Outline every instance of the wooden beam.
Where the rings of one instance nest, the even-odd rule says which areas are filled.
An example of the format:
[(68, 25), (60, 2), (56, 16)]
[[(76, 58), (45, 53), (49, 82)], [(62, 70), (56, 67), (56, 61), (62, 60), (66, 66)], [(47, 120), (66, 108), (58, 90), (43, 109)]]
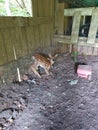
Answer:
[(54, 18), (55, 17), (49, 16), (51, 17), (39, 17), (33, 18), (29, 18), (29, 25), (39, 25), (37, 24), (41, 25), (40, 24), (52, 23)]
[[(70, 36), (60, 35), (54, 35), (53, 40), (55, 42), (61, 43), (70, 44), (71, 38)], [(78, 42), (76, 45), (85, 46), (94, 47), (98, 47), (98, 39), (94, 40), (96, 41), (95, 44), (87, 44), (87, 38), (83, 37), (79, 37)], [(74, 44), (76, 43), (71, 43)]]
[(0, 17), (0, 28), (7, 28), (12, 27), (16, 27), (20, 26), (21, 27), (25, 26), (34, 25), (42, 24), (49, 23), (53, 22), (54, 17), (53, 16), (47, 17), (49, 16), (45, 17), (30, 17), (26, 18), (18, 17), (17, 18), (13, 17), (7, 17), (3, 18), (5, 17)]
[[(64, 16), (73, 16), (74, 14), (74, 12), (79, 11), (80, 11), (82, 16), (86, 16), (87, 14), (87, 16), (92, 15), (92, 12), (95, 8), (96, 7), (91, 7), (87, 8), (82, 8), (68, 9), (64, 9)], [(96, 9), (97, 9), (98, 8), (96, 8)]]
[(54, 14), (55, 18), (54, 24), (55, 26), (55, 34), (57, 32), (58, 28), (58, 0), (55, 0), (55, 8), (54, 6), (55, 12)]
[(37, 17), (38, 15), (38, 0), (32, 0), (32, 8), (33, 12), (32, 10), (33, 14), (33, 17)]
[(58, 34), (64, 34), (64, 3), (58, 3), (58, 8), (57, 6), (58, 10), (57, 12), (58, 16)]
[(28, 24), (28, 18), (26, 17), (0, 17), (0, 28), (14, 27), (19, 26), (27, 26)]
[(96, 35), (98, 27), (98, 9), (94, 9), (92, 13), (92, 17), (89, 31), (87, 43), (90, 44), (94, 44), (95, 42)]
[(8, 62), (7, 54), (5, 45), (6, 43), (5, 44), (3, 33), (2, 34), (3, 30), (2, 30), (2, 33), (0, 30), (0, 57), (1, 61), (0, 59), (0, 65)]
[(81, 17), (81, 12), (80, 11), (76, 11), (74, 14), (73, 22), (72, 27), (71, 41), (71, 43), (77, 43), (78, 41), (79, 30)]

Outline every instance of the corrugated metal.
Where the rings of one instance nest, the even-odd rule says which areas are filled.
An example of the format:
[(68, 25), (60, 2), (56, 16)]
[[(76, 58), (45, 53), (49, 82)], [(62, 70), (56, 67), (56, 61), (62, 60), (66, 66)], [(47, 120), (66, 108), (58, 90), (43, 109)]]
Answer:
[(74, 8), (75, 7), (97, 7), (98, 5), (98, 0), (59, 0), (59, 2), (64, 2), (68, 3), (70, 7)]

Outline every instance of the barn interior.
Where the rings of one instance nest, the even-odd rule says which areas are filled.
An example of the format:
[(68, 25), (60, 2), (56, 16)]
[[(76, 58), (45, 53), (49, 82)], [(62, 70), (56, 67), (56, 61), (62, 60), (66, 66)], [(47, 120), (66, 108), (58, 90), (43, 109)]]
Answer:
[[(0, 130), (67, 130), (98, 130), (98, 110), (97, 112), (98, 104), (98, 47), (98, 1), (96, 0), (39, 0), (31, 0), (31, 12), (32, 16), (14, 16), (10, 15), (6, 16), (0, 15), (0, 82)], [(46, 69), (48, 62), (49, 64), (49, 75), (45, 75), (48, 73)], [(54, 57), (52, 66), (51, 59)], [(37, 53), (39, 57), (35, 58)], [(21, 0), (24, 2), (26, 0)], [(19, 0), (16, 1), (20, 2)], [(39, 73), (41, 76), (40, 78)]]

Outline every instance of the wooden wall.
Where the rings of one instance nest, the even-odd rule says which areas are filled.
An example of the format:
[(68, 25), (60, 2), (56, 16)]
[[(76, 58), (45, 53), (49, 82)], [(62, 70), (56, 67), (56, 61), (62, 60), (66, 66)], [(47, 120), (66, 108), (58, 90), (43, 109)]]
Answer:
[[(68, 5), (66, 3), (62, 2), (57, 2), (56, 7), (56, 24), (56, 35), (54, 35), (53, 41), (58, 43), (59, 46), (62, 46), (62, 51), (67, 51), (72, 52), (73, 50), (77, 51), (82, 54), (91, 55), (98, 55), (98, 38), (96, 38), (96, 35), (98, 27), (98, 8), (93, 7), (87, 8), (75, 8), (77, 9), (68, 8)], [(85, 16), (91, 16), (91, 21), (89, 30), (88, 37), (85, 37), (79, 36), (79, 31), (81, 23), (81, 19), (83, 22), (83, 17), (87, 17)], [(71, 34), (67, 35), (66, 36), (66, 32), (70, 27), (72, 23), (72, 27)]]
[(0, 65), (7, 63), (13, 60), (14, 60), (13, 45), (16, 51), (17, 58), (30, 54), (36, 49), (40, 47), (45, 47), (49, 45), (51, 45), (51, 39), (53, 35), (54, 27), (54, 1), (56, 0), (32, 0), (32, 3), (33, 17), (0, 17)]

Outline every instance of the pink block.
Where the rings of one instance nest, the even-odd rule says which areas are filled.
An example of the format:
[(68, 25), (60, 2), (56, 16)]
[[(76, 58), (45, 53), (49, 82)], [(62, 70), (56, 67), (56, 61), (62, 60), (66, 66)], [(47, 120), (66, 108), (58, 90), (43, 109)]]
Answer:
[(77, 72), (78, 76), (83, 77), (87, 79), (90, 79), (92, 74), (92, 67), (88, 65), (78, 65), (78, 67)]

